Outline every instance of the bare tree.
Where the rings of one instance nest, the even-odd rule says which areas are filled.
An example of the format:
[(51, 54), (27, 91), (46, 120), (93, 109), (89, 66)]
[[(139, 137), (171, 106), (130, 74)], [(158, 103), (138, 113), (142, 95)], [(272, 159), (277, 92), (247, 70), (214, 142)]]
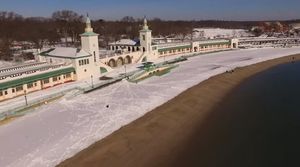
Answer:
[(61, 11), (57, 11), (52, 14), (52, 19), (54, 19), (57, 24), (59, 32), (64, 36), (66, 45), (68, 45), (68, 37), (71, 37), (73, 43), (77, 40), (80, 32), (82, 32), (82, 28), (83, 16), (76, 13), (76, 12), (69, 10), (63, 10)]

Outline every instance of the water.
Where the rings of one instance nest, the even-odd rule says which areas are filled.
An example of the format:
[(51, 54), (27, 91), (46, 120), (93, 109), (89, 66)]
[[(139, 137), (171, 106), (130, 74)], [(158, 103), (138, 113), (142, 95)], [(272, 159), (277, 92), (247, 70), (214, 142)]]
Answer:
[(272, 166), (270, 167), (300, 166), (300, 62), (280, 65), (264, 72), (258, 74), (248, 79), (232, 91), (221, 104), (219, 104), (215, 111), (210, 114), (204, 123), (200, 125), (196, 133), (192, 138), (185, 150), (179, 157), (175, 166), (232, 167), (261, 167)]

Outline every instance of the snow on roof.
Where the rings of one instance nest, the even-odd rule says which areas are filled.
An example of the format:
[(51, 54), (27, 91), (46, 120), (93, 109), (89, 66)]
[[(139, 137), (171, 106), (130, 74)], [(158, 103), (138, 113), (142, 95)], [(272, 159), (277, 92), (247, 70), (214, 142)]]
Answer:
[(77, 58), (90, 56), (92, 55), (82, 49), (73, 48), (67, 47), (58, 47), (56, 48), (55, 48), (51, 51), (48, 53), (47, 52), (47, 56), (59, 57), (66, 58)]
[(9, 67), (13, 65), (15, 63), (11, 62), (5, 61), (0, 60), (0, 69), (7, 67)]
[(158, 44), (157, 47), (159, 49), (168, 48), (177, 47), (191, 45), (191, 43), (189, 42), (178, 42), (174, 43), (176, 42), (172, 43), (171, 42), (169, 43)]
[(300, 29), (300, 23), (293, 23), (295, 24), (291, 24), (294, 29)]
[[(195, 28), (194, 31), (196, 37), (203, 37), (207, 38), (222, 37), (228, 37), (237, 36), (239, 37), (244, 36), (248, 36), (251, 34), (247, 31), (249, 30), (241, 29), (233, 29), (215, 28)], [(199, 34), (201, 32), (204, 34)]]
[(120, 40), (109, 44), (112, 45), (124, 45), (135, 46), (138, 42), (135, 41), (130, 39), (122, 39)]
[(224, 39), (220, 39), (216, 40), (203, 40), (199, 41), (200, 44), (204, 44), (217, 43), (223, 43), (230, 42), (230, 40)]

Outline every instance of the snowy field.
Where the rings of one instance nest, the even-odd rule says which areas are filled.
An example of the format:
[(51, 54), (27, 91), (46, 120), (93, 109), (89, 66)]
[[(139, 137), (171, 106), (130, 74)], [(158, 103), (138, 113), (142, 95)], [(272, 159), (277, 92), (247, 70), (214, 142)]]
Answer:
[[(173, 70), (169, 74), (159, 77), (153, 77), (138, 84), (131, 83), (124, 81), (99, 90), (72, 98), (64, 98), (56, 102), (40, 107), (39, 112), (31, 113), (6, 125), (0, 126), (0, 167), (51, 167), (72, 156), (76, 153), (108, 135), (123, 126), (135, 120), (160, 105), (171, 99), (185, 90), (212, 76), (222, 73), (232, 68), (244, 66), (267, 60), (285, 56), (296, 53), (300, 53), (300, 48), (267, 48), (265, 49), (254, 49), (222, 52), (198, 56), (181, 63), (179, 67)], [(111, 105), (107, 109), (106, 105)]]

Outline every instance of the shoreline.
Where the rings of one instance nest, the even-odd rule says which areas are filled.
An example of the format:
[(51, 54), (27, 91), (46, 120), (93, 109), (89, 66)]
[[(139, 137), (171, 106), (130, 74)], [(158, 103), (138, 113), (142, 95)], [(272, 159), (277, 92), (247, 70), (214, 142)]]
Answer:
[(212, 112), (215, 106), (217, 106), (234, 88), (242, 83), (252, 76), (273, 67), (278, 65), (300, 60), (300, 55), (292, 55), (263, 62), (245, 67), (235, 69), (233, 73), (225, 73), (217, 75), (185, 91), (173, 99), (151, 111), (139, 119), (122, 128), (105, 138), (95, 143), (77, 154), (73, 157), (62, 162), (59, 166), (104, 166), (114, 167), (115, 166), (141, 166), (145, 167), (149, 166), (172, 166), (177, 154), (183, 150), (186, 143), (191, 135), (208, 113)]

